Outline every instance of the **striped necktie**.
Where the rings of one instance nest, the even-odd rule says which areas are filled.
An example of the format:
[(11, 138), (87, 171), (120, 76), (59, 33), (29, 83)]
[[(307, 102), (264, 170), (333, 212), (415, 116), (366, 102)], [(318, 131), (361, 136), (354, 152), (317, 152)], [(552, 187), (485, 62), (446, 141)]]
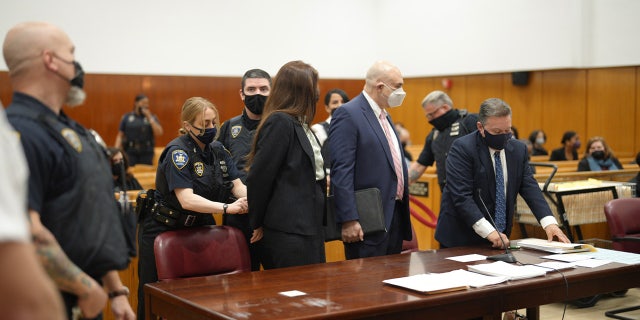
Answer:
[(503, 170), (500, 155), (500, 151), (496, 151), (494, 154), (495, 167), (496, 189), (495, 219), (496, 226), (499, 232), (503, 232), (506, 228), (506, 202)]
[(403, 199), (404, 185), (404, 180), (400, 155), (399, 150), (394, 144), (392, 139), (395, 138), (395, 135), (391, 133), (390, 128), (389, 122), (387, 118), (387, 114), (385, 110), (381, 110), (380, 114), (379, 119), (382, 125), (391, 153), (394, 165), (394, 170), (396, 174), (397, 178), (397, 186), (396, 199)]

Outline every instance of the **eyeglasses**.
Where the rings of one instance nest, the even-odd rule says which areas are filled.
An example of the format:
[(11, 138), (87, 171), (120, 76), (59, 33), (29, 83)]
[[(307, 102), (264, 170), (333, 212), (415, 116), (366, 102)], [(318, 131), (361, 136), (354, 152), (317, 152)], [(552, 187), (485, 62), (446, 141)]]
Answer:
[(391, 90), (394, 91), (402, 87), (402, 85), (401, 85), (397, 88), (393, 88), (393, 87), (389, 85), (384, 82), (381, 81), (382, 84)]
[(431, 112), (426, 114), (426, 118), (429, 120), (433, 120), (435, 118), (435, 114), (443, 107), (444, 107), (444, 104), (435, 109), (435, 110)]

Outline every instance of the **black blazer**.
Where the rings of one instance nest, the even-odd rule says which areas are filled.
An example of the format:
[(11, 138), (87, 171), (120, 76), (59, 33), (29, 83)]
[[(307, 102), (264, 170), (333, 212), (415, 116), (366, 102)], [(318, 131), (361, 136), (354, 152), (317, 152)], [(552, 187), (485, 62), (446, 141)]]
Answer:
[(573, 150), (572, 155), (573, 153), (573, 159), (567, 159), (564, 151), (564, 147), (560, 147), (560, 148), (552, 150), (552, 152), (550, 156), (550, 161), (561, 161), (574, 160), (578, 160), (578, 155), (576, 150)]
[(247, 176), (247, 192), (251, 225), (254, 229), (262, 226), (284, 232), (305, 235), (317, 235), (322, 232), (323, 217), (325, 205), (326, 179), (316, 183), (315, 172), (315, 162), (312, 147), (300, 122), (293, 117), (282, 112), (275, 112), (266, 119), (258, 135), (254, 158)]
[[(477, 194), (480, 192), (490, 214), (494, 218), (495, 202), (495, 174), (489, 150), (478, 131), (477, 131), (454, 141), (446, 161), (446, 172), (447, 180), (441, 202), (441, 209), (436, 228), (435, 237), (443, 246), (452, 247), (488, 243), (473, 230), (472, 225), (487, 214)], [(506, 158), (508, 178), (506, 192), (507, 223), (505, 233), (510, 236), (515, 210), (516, 195), (521, 194), (538, 220), (553, 214), (544, 199), (537, 182), (533, 177), (528, 161), (528, 154), (526, 146), (520, 141), (511, 138), (504, 149)]]

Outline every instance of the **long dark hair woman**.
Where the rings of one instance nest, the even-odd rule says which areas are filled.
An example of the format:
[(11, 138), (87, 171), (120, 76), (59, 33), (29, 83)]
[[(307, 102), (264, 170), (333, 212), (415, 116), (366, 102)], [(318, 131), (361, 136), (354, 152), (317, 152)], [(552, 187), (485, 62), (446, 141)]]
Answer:
[(247, 191), (249, 204), (251, 208), (250, 219), (253, 229), (263, 227), (263, 237), (259, 246), (262, 264), (265, 269), (269, 269), (325, 262), (323, 222), (325, 204), (326, 180), (319, 142), (310, 129), (310, 123), (314, 118), (319, 94), (317, 70), (302, 61), (292, 61), (282, 66), (275, 78), (270, 95), (266, 102), (263, 117), (255, 135), (252, 149), (249, 155), (249, 169), (247, 179)]

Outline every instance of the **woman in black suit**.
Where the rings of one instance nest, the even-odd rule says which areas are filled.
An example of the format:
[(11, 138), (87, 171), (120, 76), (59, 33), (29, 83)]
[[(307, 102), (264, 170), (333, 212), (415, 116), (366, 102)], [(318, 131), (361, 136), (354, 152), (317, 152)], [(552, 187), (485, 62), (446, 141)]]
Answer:
[(265, 269), (269, 269), (325, 262), (323, 223), (325, 205), (326, 181), (320, 145), (309, 126), (315, 115), (315, 107), (319, 97), (318, 74), (314, 68), (301, 61), (293, 61), (284, 65), (275, 77), (271, 93), (266, 103), (262, 119), (255, 135), (253, 146), (248, 159), (250, 164), (247, 180), (247, 196), (250, 209), (250, 220), (253, 228), (263, 227), (263, 237), (259, 246), (261, 251), (261, 260)]

